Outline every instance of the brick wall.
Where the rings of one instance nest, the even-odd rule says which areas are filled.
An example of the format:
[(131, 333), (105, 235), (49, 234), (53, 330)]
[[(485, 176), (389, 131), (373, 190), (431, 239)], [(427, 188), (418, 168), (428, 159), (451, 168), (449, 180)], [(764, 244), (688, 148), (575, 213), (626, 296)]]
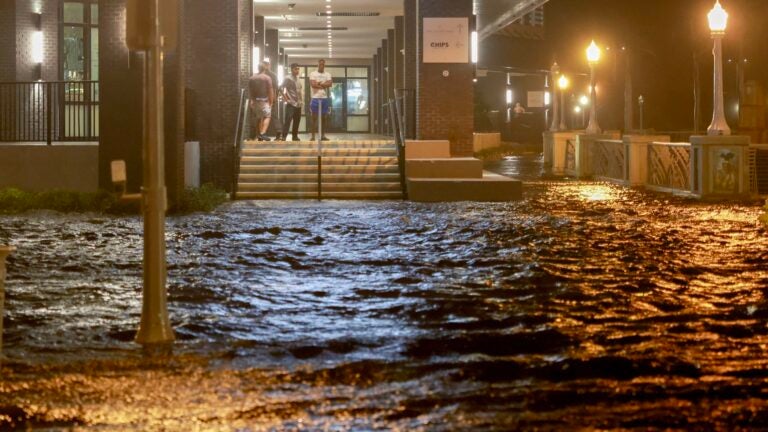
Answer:
[(0, 72), (0, 82), (6, 82), (15, 81), (15, 56), (16, 46), (14, 34), (15, 34), (15, 1), (0, 0), (0, 42)]
[[(455, 156), (467, 156), (472, 154), (472, 134), (474, 125), (473, 112), (473, 72), (471, 64), (423, 64), (420, 44), (417, 48), (419, 63), (419, 86), (417, 94), (419, 133), (419, 139), (449, 139), (451, 143), (451, 153)], [(472, 17), (472, 0), (419, 0), (419, 27), (421, 28), (423, 17)], [(443, 78), (443, 71), (448, 70), (449, 76)]]
[[(417, 85), (417, 51), (416, 46), (418, 41), (417, 36), (417, 24), (418, 20), (417, 9), (417, 2), (414, 0), (404, 0), (404, 40), (407, 41), (404, 45), (404, 87), (410, 89), (416, 89)], [(407, 111), (409, 114), (406, 119), (407, 123), (406, 129), (409, 138), (416, 138), (417, 129), (415, 112), (416, 106), (416, 100), (412, 97), (415, 93), (410, 93), (407, 103)]]
[(100, 138), (99, 161), (99, 183), (102, 188), (111, 188), (110, 161), (117, 159), (126, 160), (129, 191), (137, 193), (142, 183), (142, 118), (143, 54), (130, 54), (125, 44), (125, 0), (100, 0), (99, 32), (100, 97)]
[(15, 81), (31, 81), (37, 78), (37, 66), (32, 59), (32, 35), (36, 30), (34, 13), (42, 13), (41, 28), (43, 32), (43, 51), (44, 57), (42, 65), (42, 79), (47, 80), (58, 80), (59, 76), (58, 59), (59, 3), (54, 1), (32, 0), (16, 0), (15, 14), (16, 34), (16, 53), (15, 57), (16, 69)]
[[(473, 152), (472, 137), (474, 125), (473, 103), (474, 99), (473, 78), (473, 67), (472, 63), (462, 64), (422, 64), (421, 46), (418, 46), (418, 70), (417, 111), (418, 139), (449, 139), (451, 143), (451, 152), (453, 156), (470, 156)], [(419, 27), (421, 28), (423, 17), (472, 17), (472, 0), (413, 0), (419, 2)], [(448, 71), (449, 77), (443, 77), (443, 71)]]
[[(174, 51), (167, 51), (164, 56), (164, 132), (166, 184), (169, 200), (174, 203), (184, 189), (184, 157), (185, 127), (184, 121), (185, 117), (185, 91), (184, 66), (186, 54), (183, 44), (178, 44)], [(179, 42), (184, 31), (182, 18), (184, 14), (185, 6), (183, 0), (179, 5), (178, 17), (179, 23), (177, 39)]]
[(239, 15), (244, 7), (239, 0), (219, 0), (214, 8), (210, 0), (187, 0), (183, 26), (187, 29), (183, 41), (187, 56), (185, 64), (186, 84), (195, 94), (196, 128), (201, 147), (201, 182), (206, 183), (210, 182), (221, 188), (231, 191), (234, 159), (233, 154), (234, 131), (236, 125), (242, 72), (240, 51), (241, 29)]

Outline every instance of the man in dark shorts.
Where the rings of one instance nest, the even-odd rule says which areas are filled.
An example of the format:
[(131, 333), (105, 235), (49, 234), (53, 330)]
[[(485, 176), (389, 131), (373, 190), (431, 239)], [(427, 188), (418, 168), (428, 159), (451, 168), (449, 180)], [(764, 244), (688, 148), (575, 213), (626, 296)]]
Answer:
[(328, 91), (333, 85), (331, 74), (325, 71), (325, 59), (320, 59), (318, 63), (318, 69), (310, 74), (311, 98), (310, 109), (312, 122), (311, 123), (311, 141), (315, 140), (315, 134), (318, 128), (318, 112), (322, 117), (323, 127), (322, 140), (329, 140), (325, 136), (325, 131), (329, 125), (330, 111), (330, 99), (328, 99)]
[(250, 107), (252, 123), (252, 136), (261, 141), (271, 141), (265, 135), (270, 123), (271, 115), (271, 108), (275, 99), (275, 92), (272, 86), (272, 80), (266, 72), (266, 64), (262, 61), (258, 67), (258, 73), (253, 75), (249, 80), (248, 87), (249, 87)]

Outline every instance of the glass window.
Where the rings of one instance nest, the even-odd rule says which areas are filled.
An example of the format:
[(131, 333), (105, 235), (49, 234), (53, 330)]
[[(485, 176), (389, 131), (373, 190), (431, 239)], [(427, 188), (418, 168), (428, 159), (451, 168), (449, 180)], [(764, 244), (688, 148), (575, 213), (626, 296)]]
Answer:
[(63, 53), (62, 57), (63, 61), (64, 80), (69, 81), (79, 81), (85, 79), (84, 44), (84, 31), (83, 27), (75, 26), (65, 26), (63, 30), (63, 45), (62, 49)]
[(347, 111), (348, 115), (367, 115), (369, 111), (368, 84), (368, 79), (347, 79)]
[(83, 3), (75, 2), (65, 2), (63, 6), (63, 19), (65, 23), (85, 23), (85, 12)]
[[(345, 76), (345, 68), (343, 67), (330, 67), (326, 66), (324, 71), (330, 73), (332, 77), (337, 78), (344, 78)], [(314, 69), (309, 69), (312, 71), (317, 70), (316, 66)]]
[(90, 80), (95, 81), (99, 81), (99, 29), (95, 27), (90, 29), (91, 34), (90, 65)]
[(90, 20), (91, 24), (96, 25), (98, 25), (99, 17), (99, 15), (98, 4), (91, 4), (91, 13)]
[(366, 67), (351, 67), (347, 68), (347, 77), (351, 78), (355, 78), (359, 77), (363, 78), (368, 77), (368, 68)]

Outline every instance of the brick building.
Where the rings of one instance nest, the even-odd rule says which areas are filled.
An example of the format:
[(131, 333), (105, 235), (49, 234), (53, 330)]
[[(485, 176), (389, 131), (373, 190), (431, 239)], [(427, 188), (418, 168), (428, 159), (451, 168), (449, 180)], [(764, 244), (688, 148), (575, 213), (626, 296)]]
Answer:
[[(4, 0), (0, 5), (0, 36), (4, 42), (0, 48), (0, 83), (94, 82), (91, 89), (80, 88), (77, 103), (89, 108), (68, 108), (78, 116), (77, 123), (86, 123), (93, 136), (98, 138), (98, 181), (100, 187), (109, 187), (109, 162), (115, 159), (127, 160), (129, 189), (137, 190), (141, 180), (142, 96), (144, 59), (142, 53), (129, 51), (125, 43), (126, 0)], [(184, 141), (199, 141), (201, 154), (200, 173), (202, 182), (210, 182), (229, 190), (232, 181), (234, 136), (240, 93), (252, 71), (254, 52), (277, 57), (280, 65), (296, 61), (311, 68), (319, 55), (302, 55), (301, 50), (292, 50), (278, 37), (279, 23), (271, 22), (265, 3), (248, 0), (181, 0), (178, 15), (180, 44), (165, 56), (165, 137), (168, 184), (172, 195), (183, 188), (184, 168)], [(367, 76), (355, 83), (364, 87), (360, 92), (368, 94), (370, 111), (356, 120), (356, 131), (386, 133), (388, 129), (385, 113), (377, 106), (395, 95), (395, 89), (410, 88), (412, 116), (410, 135), (421, 138), (450, 138), (455, 155), (470, 155), (473, 123), (473, 66), (470, 62), (446, 64), (422, 64), (421, 51), (415, 41), (424, 17), (463, 17), (472, 24), (473, 0), (406, 0), (382, 17), (390, 28), (381, 32), (380, 47), (374, 43), (366, 47), (368, 55), (329, 60), (333, 67), (352, 66), (365, 69)], [(35, 104), (57, 103), (54, 95), (60, 90), (71, 104), (72, 84), (63, 84), (62, 89), (45, 93)], [(319, 16), (325, 2), (316, 1)], [(275, 0), (273, 7), (291, 7)], [(45, 123), (47, 118), (42, 116), (34, 122)]]

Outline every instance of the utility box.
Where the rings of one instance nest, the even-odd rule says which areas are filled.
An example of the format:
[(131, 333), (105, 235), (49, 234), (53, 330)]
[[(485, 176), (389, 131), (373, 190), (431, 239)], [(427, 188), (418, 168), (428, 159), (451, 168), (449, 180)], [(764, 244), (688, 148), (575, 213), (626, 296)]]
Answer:
[(185, 156), (184, 179), (185, 187), (190, 188), (200, 188), (200, 149), (199, 142), (185, 142)]
[(152, 35), (153, 31), (151, 11), (155, 1), (159, 3), (159, 15), (160, 34), (163, 39), (163, 50), (172, 50), (176, 47), (178, 40), (179, 0), (131, 0), (127, 0), (126, 9), (126, 44), (130, 50), (143, 51), (151, 49), (153, 45)]

